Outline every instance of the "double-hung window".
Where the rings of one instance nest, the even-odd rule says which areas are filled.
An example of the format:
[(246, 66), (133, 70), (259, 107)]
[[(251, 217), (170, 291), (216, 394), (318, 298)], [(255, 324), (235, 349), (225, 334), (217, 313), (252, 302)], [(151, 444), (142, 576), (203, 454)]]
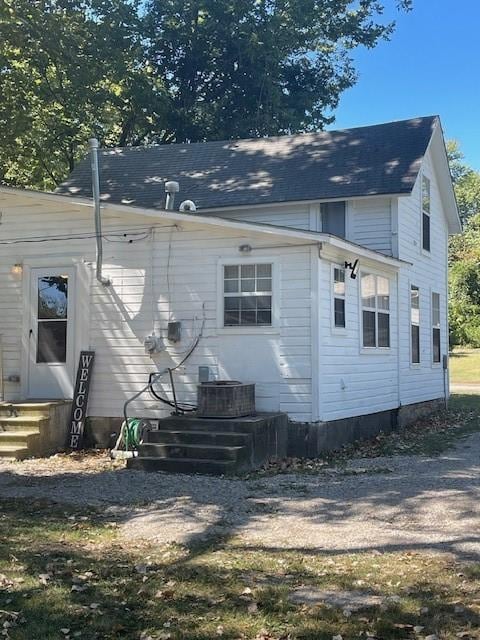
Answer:
[(345, 305), (346, 286), (345, 279), (345, 269), (337, 266), (333, 266), (333, 326), (337, 329), (346, 328)]
[(272, 264), (266, 263), (257, 264), (223, 265), (223, 278), (224, 326), (272, 326)]
[(431, 184), (429, 178), (422, 174), (422, 246), (425, 251), (430, 251), (431, 237), (430, 221), (431, 211)]
[(410, 292), (411, 329), (411, 364), (420, 364), (420, 294), (418, 286), (411, 285)]
[(441, 359), (441, 342), (440, 319), (440, 294), (438, 293), (432, 292), (432, 357), (433, 363), (440, 363)]
[(364, 348), (390, 348), (390, 284), (389, 279), (384, 277), (366, 273), (361, 273), (362, 325), (362, 343)]

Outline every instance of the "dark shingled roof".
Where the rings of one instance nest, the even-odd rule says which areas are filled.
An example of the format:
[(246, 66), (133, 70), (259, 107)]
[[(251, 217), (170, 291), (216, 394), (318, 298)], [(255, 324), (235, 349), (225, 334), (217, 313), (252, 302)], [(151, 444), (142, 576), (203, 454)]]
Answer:
[[(100, 150), (101, 198), (112, 203), (163, 209), (165, 201), (164, 181), (176, 180), (181, 184), (176, 204), (185, 199), (193, 200), (199, 209), (203, 209), (372, 195), (409, 193), (412, 189), (438, 117), (431, 116), (344, 130), (255, 139), (108, 149)], [(90, 164), (88, 158), (80, 162), (71, 175), (57, 190), (58, 194), (91, 197)]]

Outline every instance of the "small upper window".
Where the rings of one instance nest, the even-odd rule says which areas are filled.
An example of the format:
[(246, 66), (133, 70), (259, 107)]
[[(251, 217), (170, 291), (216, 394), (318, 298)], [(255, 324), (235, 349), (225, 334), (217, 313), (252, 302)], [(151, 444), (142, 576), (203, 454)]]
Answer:
[(411, 285), (410, 294), (411, 324), (411, 360), (412, 364), (416, 364), (420, 363), (420, 302), (419, 289), (417, 286)]
[(441, 359), (441, 342), (440, 319), (440, 294), (432, 292), (432, 341), (433, 363), (440, 363)]
[(381, 347), (386, 348), (390, 347), (390, 283), (387, 278), (370, 274), (363, 273), (361, 277), (362, 321), (363, 347), (370, 348)]
[(272, 264), (263, 264), (225, 265), (223, 273), (224, 278), (224, 326), (245, 326), (252, 325), (257, 326), (261, 325), (266, 326), (272, 325)]
[(345, 269), (338, 267), (333, 267), (333, 300), (334, 328), (345, 328), (346, 324), (345, 311)]
[(336, 202), (321, 203), (321, 208), (322, 232), (345, 238), (346, 229), (345, 218), (346, 205), (345, 201), (340, 201)]
[(422, 174), (422, 246), (425, 251), (430, 251), (430, 226), (431, 204), (431, 184), (429, 178)]

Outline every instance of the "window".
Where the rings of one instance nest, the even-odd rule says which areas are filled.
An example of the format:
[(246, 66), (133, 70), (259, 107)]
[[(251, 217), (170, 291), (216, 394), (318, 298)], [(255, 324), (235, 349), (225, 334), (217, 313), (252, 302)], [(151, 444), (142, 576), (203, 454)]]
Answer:
[(224, 292), (224, 326), (272, 326), (272, 264), (243, 264), (241, 265), (224, 265), (223, 270)]
[(345, 238), (345, 217), (346, 205), (345, 201), (341, 201), (337, 202), (322, 203), (321, 208), (322, 232)]
[(334, 266), (333, 269), (333, 324), (335, 328), (345, 328), (346, 324), (345, 311), (345, 293), (346, 289), (345, 278), (345, 269)]
[(424, 175), (422, 175), (422, 246), (425, 251), (430, 251), (430, 219), (431, 211), (430, 184), (430, 180)]
[(368, 348), (386, 348), (390, 347), (390, 309), (389, 302), (390, 298), (389, 289), (390, 282), (385, 277), (362, 273), (361, 278), (362, 320), (363, 347)]
[(411, 325), (411, 363), (416, 364), (420, 363), (420, 307), (419, 288), (411, 284), (410, 293)]
[(440, 294), (432, 292), (432, 347), (433, 363), (440, 363), (441, 357), (441, 345), (440, 322)]

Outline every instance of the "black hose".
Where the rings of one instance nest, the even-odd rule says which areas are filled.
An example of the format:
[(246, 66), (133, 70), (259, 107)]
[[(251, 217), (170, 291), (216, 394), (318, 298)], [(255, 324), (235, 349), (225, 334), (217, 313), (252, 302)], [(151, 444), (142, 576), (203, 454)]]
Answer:
[[(199, 343), (202, 336), (205, 323), (205, 315), (200, 332), (192, 345), (192, 346), (188, 351), (185, 356), (178, 364), (173, 367), (164, 369), (162, 371), (150, 374), (148, 383), (144, 387), (125, 402), (123, 408), (123, 413), (125, 424), (129, 425), (128, 418), (127, 409), (130, 404), (148, 390), (161, 401), (175, 409), (175, 405), (168, 400), (157, 395), (153, 388), (153, 383), (158, 379), (159, 379), (168, 372), (172, 372), (184, 364), (195, 350)], [(181, 409), (185, 412), (190, 412), (196, 410), (195, 406), (182, 403), (184, 406), (189, 408)]]

